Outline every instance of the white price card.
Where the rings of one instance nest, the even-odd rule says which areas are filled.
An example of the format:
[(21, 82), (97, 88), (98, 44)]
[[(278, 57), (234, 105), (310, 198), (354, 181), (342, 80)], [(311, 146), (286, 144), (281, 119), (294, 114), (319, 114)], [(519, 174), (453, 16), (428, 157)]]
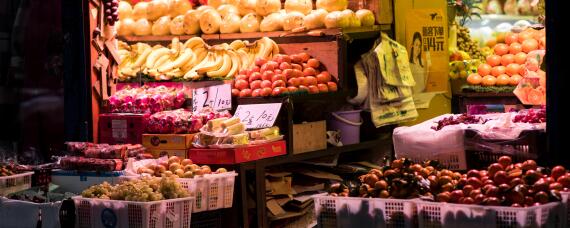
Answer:
[(199, 111), (205, 107), (210, 107), (217, 111), (226, 110), (231, 109), (231, 84), (224, 84), (218, 85), (193, 89), (192, 94), (192, 111)]
[(273, 126), (282, 105), (282, 103), (270, 103), (268, 104), (261, 104), (239, 105), (237, 108), (234, 116), (239, 118), (245, 125), (247, 129), (256, 129), (272, 127)]

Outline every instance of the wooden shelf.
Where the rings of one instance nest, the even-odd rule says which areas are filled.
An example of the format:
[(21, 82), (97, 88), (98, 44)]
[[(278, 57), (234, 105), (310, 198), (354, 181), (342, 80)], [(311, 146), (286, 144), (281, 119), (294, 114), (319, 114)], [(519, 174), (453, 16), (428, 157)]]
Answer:
[[(345, 35), (352, 39), (360, 39), (373, 38), (378, 36), (380, 31), (391, 30), (391, 24), (385, 24), (381, 25), (377, 25), (365, 27), (341, 29), (340, 28), (326, 29), (317, 29), (312, 31), (323, 31), (323, 36), (314, 36), (308, 35), (308, 32), (293, 33), (285, 31), (265, 32), (240, 33), (222, 34), (205, 34), (199, 35), (205, 40), (215, 41), (216, 40), (234, 40), (238, 39), (247, 40), (254, 40), (262, 37), (277, 38), (289, 37), (294, 38), (303, 38), (312, 37), (317, 38), (334, 37), (342, 35)], [(178, 37), (182, 42), (198, 35), (179, 35), (154, 36), (119, 36), (119, 41), (120, 40), (132, 43), (137, 42), (164, 42), (171, 41), (174, 37)]]

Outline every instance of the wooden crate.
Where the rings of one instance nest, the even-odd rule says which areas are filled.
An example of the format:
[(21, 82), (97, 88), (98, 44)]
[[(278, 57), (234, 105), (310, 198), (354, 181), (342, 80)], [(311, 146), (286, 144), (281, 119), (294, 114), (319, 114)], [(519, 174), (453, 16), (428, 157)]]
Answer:
[(326, 149), (327, 145), (326, 134), (326, 121), (321, 121), (299, 124), (294, 124), (292, 133), (293, 143), (292, 154), (297, 154), (314, 151)]

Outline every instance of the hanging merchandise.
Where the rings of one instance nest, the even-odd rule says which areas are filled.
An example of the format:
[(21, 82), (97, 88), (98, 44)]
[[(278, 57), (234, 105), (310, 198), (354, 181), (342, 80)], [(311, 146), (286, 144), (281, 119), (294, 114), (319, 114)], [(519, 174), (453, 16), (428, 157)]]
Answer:
[(409, 121), (415, 119), (418, 115), (412, 97), (412, 88), (416, 83), (412, 76), (408, 62), (408, 55), (405, 47), (399, 44), (383, 33), (381, 37), (381, 42), (376, 44), (372, 50), (362, 55), (362, 59), (355, 65), (355, 73), (359, 90), (359, 94), (349, 102), (356, 104), (364, 102), (365, 106), (369, 106), (372, 116), (373, 123), (377, 127)]

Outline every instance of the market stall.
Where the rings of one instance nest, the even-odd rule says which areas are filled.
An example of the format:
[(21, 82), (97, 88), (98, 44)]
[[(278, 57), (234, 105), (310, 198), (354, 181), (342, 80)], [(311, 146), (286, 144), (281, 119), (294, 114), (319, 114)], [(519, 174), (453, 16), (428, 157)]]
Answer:
[[(52, 163), (31, 166), (19, 164), (13, 160), (0, 161), (0, 219), (10, 226), (65, 227), (308, 227), (567, 227), (570, 175), (565, 167), (553, 164), (543, 152), (547, 148), (546, 109), (546, 73), (543, 64), (546, 51), (546, 29), (538, 19), (544, 8), (542, 1), (443, 1), (425, 2), (377, 0), (362, 1), (302, 0), (199, 0), (92, 0), (84, 2), (85, 18), (89, 23), (87, 39), (91, 101), (90, 142), (67, 142)], [(456, 114), (425, 114), (435, 106), (445, 106)], [(434, 104), (434, 96), (451, 96), (452, 103)], [(22, 215), (28, 217), (29, 224), (17, 224)]]

